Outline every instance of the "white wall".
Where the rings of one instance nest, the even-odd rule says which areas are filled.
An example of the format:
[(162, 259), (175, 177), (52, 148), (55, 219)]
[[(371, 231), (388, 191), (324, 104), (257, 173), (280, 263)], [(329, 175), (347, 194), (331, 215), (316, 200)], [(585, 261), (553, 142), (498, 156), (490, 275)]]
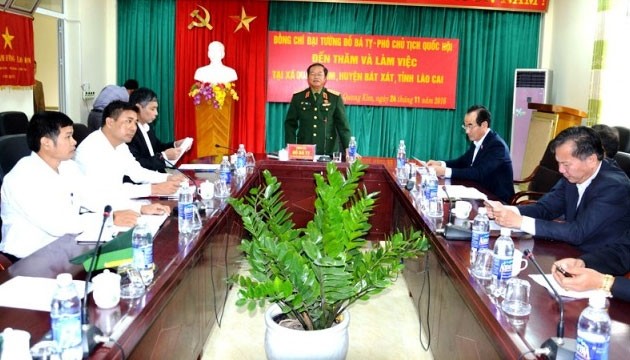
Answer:
[[(76, 122), (86, 123), (89, 110), (92, 105), (91, 101), (82, 101), (82, 84), (89, 84), (90, 88), (97, 93), (106, 85), (116, 83), (116, 0), (65, 0), (65, 13), (63, 17), (65, 29), (65, 48), (63, 54), (65, 61), (66, 102), (64, 112)], [(25, 112), (29, 117), (33, 114), (32, 101), (32, 90), (1, 89), (0, 94), (0, 111), (16, 110)]]
[(540, 67), (551, 69), (553, 74), (551, 93), (551, 103), (587, 111), (590, 87), (593, 44), (597, 23), (597, 0), (551, 0), (549, 4), (549, 11), (544, 15), (540, 59)]

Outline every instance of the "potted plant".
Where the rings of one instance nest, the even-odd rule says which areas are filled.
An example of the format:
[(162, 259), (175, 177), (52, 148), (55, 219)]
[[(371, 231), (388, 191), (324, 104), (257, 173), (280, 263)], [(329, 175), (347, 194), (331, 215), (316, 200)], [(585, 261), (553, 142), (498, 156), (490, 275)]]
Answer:
[[(232, 198), (228, 201), (242, 219), (245, 229), (252, 238), (242, 240), (241, 249), (249, 266), (248, 274), (237, 274), (230, 280), (239, 285), (237, 306), (247, 306), (250, 311), (269, 302), (274, 304), (265, 317), (271, 319), (271, 310), (299, 324), (295, 326), (304, 330), (296, 333), (320, 333), (325, 329), (347, 327), (348, 315), (342, 316), (350, 305), (359, 300), (366, 300), (390, 286), (403, 269), (402, 259), (418, 256), (428, 250), (428, 239), (419, 231), (398, 232), (371, 247), (364, 238), (371, 226), (369, 220), (372, 215), (378, 193), (369, 193), (358, 184), (368, 166), (358, 161), (349, 166), (345, 177), (333, 162), (326, 166), (326, 176), (315, 173), (316, 190), (315, 215), (304, 228), (296, 228), (285, 206), (281, 184), (268, 170), (263, 170), (264, 184), (250, 189), (249, 194), (242, 198)], [(269, 358), (283, 358), (282, 350), (269, 350), (274, 341), (269, 326), (269, 322), (264, 345)], [(297, 340), (282, 339), (283, 346), (305, 352), (303, 345), (297, 345)], [(332, 336), (346, 342), (346, 347), (337, 358), (345, 358), (348, 336), (336, 334)], [(329, 353), (308, 357), (315, 358), (336, 356)], [(286, 358), (304, 358), (297, 354), (286, 354)], [(317, 350), (329, 347), (320, 343), (314, 346)]]

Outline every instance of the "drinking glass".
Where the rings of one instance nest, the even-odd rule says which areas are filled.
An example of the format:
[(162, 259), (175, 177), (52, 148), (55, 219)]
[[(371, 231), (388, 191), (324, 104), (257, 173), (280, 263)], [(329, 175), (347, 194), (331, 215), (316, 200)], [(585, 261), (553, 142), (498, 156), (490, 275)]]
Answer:
[(254, 170), (256, 161), (255, 160), (254, 154), (251, 152), (247, 152), (246, 155), (246, 166), (247, 174), (252, 174)]
[(513, 325), (521, 325), (525, 323), (531, 311), (530, 296), (530, 284), (527, 280), (516, 278), (511, 278), (507, 283), (506, 293), (503, 301), (501, 307), (508, 316), (508, 321)]
[(482, 249), (477, 253), (475, 261), (472, 267), (471, 273), (475, 278), (484, 280), (491, 279), (492, 275), (493, 257), (493, 252), (489, 249)]
[(121, 292), (120, 297), (124, 299), (134, 299), (143, 296), (145, 293), (145, 285), (142, 278), (141, 273), (130, 264), (122, 266), (118, 267), (118, 272), (121, 276)]

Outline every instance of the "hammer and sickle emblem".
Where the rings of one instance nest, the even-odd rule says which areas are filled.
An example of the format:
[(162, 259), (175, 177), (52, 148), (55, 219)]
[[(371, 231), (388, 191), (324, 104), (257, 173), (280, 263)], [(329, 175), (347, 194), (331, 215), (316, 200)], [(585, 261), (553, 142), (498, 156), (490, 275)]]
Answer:
[(207, 30), (212, 30), (213, 28), (209, 21), (211, 21), (209, 11), (201, 5), (196, 5), (200, 8), (204, 10), (205, 18), (203, 18), (199, 15), (199, 11), (200, 10), (196, 9), (189, 14), (192, 18), (193, 18), (199, 21), (192, 20), (190, 24), (189, 22), (188, 28), (189, 30), (193, 28), (194, 27), (205, 27), (209, 29)]

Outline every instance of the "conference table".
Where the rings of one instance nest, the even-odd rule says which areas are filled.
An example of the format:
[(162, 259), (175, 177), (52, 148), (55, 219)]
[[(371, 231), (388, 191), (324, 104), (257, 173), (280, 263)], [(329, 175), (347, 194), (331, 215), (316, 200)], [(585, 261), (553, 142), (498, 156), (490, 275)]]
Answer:
[[(503, 359), (536, 358), (531, 352), (556, 333), (559, 311), (557, 302), (544, 288), (530, 281), (532, 310), (526, 325), (513, 327), (495, 299), (487, 294), (485, 284), (478, 282), (469, 273), (469, 241), (449, 241), (442, 236), (440, 230), (446, 222), (450, 205), (446, 201), (444, 218), (431, 218), (422, 213), (413, 194), (398, 185), (394, 174), (395, 158), (365, 158), (361, 161), (370, 165), (362, 181), (368, 191), (379, 192), (368, 240), (378, 241), (397, 229), (415, 228), (423, 230), (431, 241), (431, 250), (421, 258), (407, 260), (404, 276), (417, 309), (417, 314), (435, 359)], [(88, 309), (90, 321), (119, 344), (108, 343), (98, 346), (91, 359), (119, 359), (123, 357), (131, 359), (198, 359), (213, 326), (221, 326), (224, 307), (230, 288), (225, 279), (238, 271), (242, 260), (238, 246), (246, 235), (239, 217), (225, 200), (214, 198), (202, 216), (203, 225), (201, 231), (188, 235), (178, 234), (176, 216), (169, 217), (154, 237), (155, 278), (144, 296), (134, 300), (123, 300), (114, 309), (98, 309), (89, 296)], [(262, 172), (268, 170), (281, 181), (287, 205), (297, 226), (303, 226), (312, 216), (315, 184), (312, 173), (325, 173), (325, 163), (302, 161), (280, 161), (257, 155), (256, 167), (246, 178), (234, 180), (231, 196), (240, 197), (263, 181)], [(18, 275), (52, 278), (62, 272), (70, 272), (75, 279), (85, 279), (83, 267), (71, 264), (68, 260), (89, 250), (90, 246), (78, 244), (73, 236), (64, 236), (0, 273), (0, 285)], [(26, 330), (31, 334), (31, 346), (46, 337), (50, 329), (49, 312), (0, 307), (0, 330), (9, 327)], [(609, 312), (613, 321), (610, 355), (611, 360), (630, 355), (630, 304), (611, 298)], [(574, 248), (564, 243), (522, 236), (514, 238), (515, 246), (521, 250), (531, 249), (544, 270), (548, 271), (556, 259), (580, 254)], [(587, 300), (565, 301), (565, 337), (575, 338), (577, 320), (581, 311), (587, 306)], [(525, 279), (537, 271), (530, 265), (518, 275)], [(214, 175), (201, 172), (193, 174), (201, 181)], [(152, 199), (174, 207), (177, 202), (167, 199)], [(481, 202), (472, 200), (473, 206), (472, 218)], [(451, 181), (455, 184), (475, 186), (471, 183)], [(491, 247), (497, 234), (492, 234)], [(418, 334), (403, 334), (418, 338)], [(451, 180), (440, 180), (447, 185)]]

